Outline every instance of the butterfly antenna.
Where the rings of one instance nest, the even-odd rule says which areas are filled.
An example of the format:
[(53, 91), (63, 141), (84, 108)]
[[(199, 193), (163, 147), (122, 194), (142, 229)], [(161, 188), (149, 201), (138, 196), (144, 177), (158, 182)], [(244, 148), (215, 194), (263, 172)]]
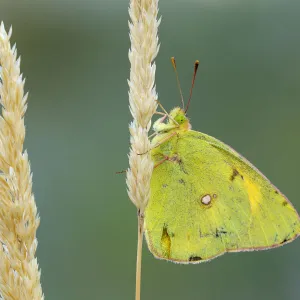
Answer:
[(182, 109), (184, 109), (184, 101), (182, 92), (181, 88), (178, 74), (177, 69), (175, 57), (171, 57), (171, 61), (176, 75), (177, 85), (180, 93), (182, 105)]
[(194, 86), (195, 81), (198, 68), (199, 64), (199, 60), (196, 60), (194, 66), (194, 72), (193, 74), (192, 83), (190, 91), (189, 99), (186, 107), (185, 112), (186, 113), (189, 107), (192, 96), (192, 94)]

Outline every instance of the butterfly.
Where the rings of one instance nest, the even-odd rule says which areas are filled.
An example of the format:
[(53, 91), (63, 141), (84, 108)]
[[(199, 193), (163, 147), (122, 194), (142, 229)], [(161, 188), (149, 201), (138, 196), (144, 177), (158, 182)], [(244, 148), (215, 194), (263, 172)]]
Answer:
[[(156, 136), (152, 140), (151, 156), (154, 163), (154, 168), (151, 181), (151, 196), (144, 213), (145, 236), (150, 251), (158, 258), (180, 263), (198, 263), (210, 260), (228, 252), (263, 250), (281, 246), (292, 241), (300, 235), (300, 219), (298, 213), (289, 201), (265, 176), (248, 161), (233, 149), (215, 138), (200, 132), (191, 129), (191, 125), (186, 113), (191, 98), (192, 92), (186, 109), (177, 107), (154, 123), (153, 128)], [(193, 87), (199, 62), (196, 60), (192, 86)], [(176, 66), (174, 58), (171, 59), (176, 72)]]

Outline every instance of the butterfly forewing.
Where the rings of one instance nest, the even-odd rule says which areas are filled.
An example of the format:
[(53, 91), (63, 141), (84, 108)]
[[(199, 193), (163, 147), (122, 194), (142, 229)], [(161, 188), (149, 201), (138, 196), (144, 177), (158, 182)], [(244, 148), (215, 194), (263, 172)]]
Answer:
[(278, 189), (254, 167), (236, 152), (218, 140), (196, 131), (189, 130), (178, 134), (151, 151), (154, 162), (157, 166), (154, 170), (151, 183), (151, 197), (145, 212), (145, 234), (150, 249), (156, 257), (184, 263), (209, 260), (226, 252), (237, 251), (249, 251), (276, 247), (291, 241), (299, 235), (300, 231), (299, 215), (292, 205)]

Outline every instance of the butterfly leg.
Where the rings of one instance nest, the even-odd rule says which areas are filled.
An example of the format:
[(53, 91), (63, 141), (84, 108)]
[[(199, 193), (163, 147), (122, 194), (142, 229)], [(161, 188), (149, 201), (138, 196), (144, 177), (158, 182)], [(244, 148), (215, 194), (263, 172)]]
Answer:
[(156, 144), (152, 147), (151, 146), (151, 150), (158, 147), (162, 144), (169, 140), (171, 138), (175, 136), (176, 135), (178, 134), (175, 132), (174, 132), (168, 136), (164, 138), (158, 143)]
[(124, 170), (116, 172), (116, 174), (122, 174), (127, 173), (127, 170)]
[(138, 153), (138, 155), (142, 155), (146, 154), (150, 151), (158, 147), (162, 144), (167, 141), (174, 136), (178, 134), (175, 132), (173, 132), (173, 133), (166, 137), (161, 140), (162, 141), (156, 144), (147, 151), (143, 153)]
[(157, 103), (164, 112), (169, 119), (173, 121), (176, 125), (177, 126), (179, 126), (178, 122), (174, 120), (176, 119), (172, 118), (164, 108), (161, 103), (157, 100), (156, 101)]
[(167, 115), (165, 113), (156, 111), (154, 114), (165, 116)]
[(163, 156), (165, 157), (160, 161), (154, 165), (154, 168), (158, 167), (160, 165), (166, 161), (171, 159), (167, 156)]
[(155, 132), (149, 136), (147, 137), (150, 139), (157, 135), (159, 133)]

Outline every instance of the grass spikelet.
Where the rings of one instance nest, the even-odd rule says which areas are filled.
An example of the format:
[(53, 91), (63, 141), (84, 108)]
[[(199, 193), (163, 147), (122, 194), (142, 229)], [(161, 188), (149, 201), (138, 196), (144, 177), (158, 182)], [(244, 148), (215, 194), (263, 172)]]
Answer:
[(130, 69), (129, 92), (129, 97), (130, 109), (133, 119), (129, 127), (131, 136), (131, 147), (129, 155), (129, 169), (127, 173), (127, 184), (129, 197), (138, 209), (138, 239), (137, 252), (136, 275), (136, 300), (140, 300), (141, 268), (142, 247), (143, 233), (143, 225), (144, 221), (143, 216), (144, 210), (148, 202), (150, 195), (150, 184), (153, 168), (153, 164), (150, 154), (150, 143), (148, 135), (151, 125), (151, 119), (157, 108), (157, 97), (155, 85), (155, 76), (156, 66), (154, 60), (159, 50), (158, 39), (158, 29), (160, 22), (158, 18), (158, 0), (131, 0), (129, 8), (130, 21), (129, 23), (131, 47), (129, 53)]
[(1, 23), (0, 30), (0, 60), (1, 70), (0, 93), (2, 109), (2, 116), (0, 119), (0, 243), (0, 289), (1, 297), (6, 300), (12, 299), (33, 300), (44, 299), (40, 282), (40, 273), (35, 255), (37, 246), (36, 231), (39, 225), (39, 219), (35, 202), (32, 192), (32, 177), (27, 152), (23, 150), (23, 145), (25, 137), (24, 115), (27, 108), (27, 94), (24, 94), (24, 87), (25, 81), (20, 73), (20, 58), (17, 57), (17, 51), (15, 46), (11, 47), (10, 42), (12, 31), (6, 32), (3, 23)]
[[(129, 58), (131, 66), (130, 70), (129, 91), (129, 96), (130, 110), (133, 117), (133, 121), (130, 125), (131, 143), (131, 148), (129, 156), (129, 162), (130, 168), (127, 173), (127, 179), (128, 193), (131, 200), (142, 213), (149, 199), (150, 191), (150, 181), (153, 168), (153, 164), (149, 153), (150, 145), (148, 134), (151, 124), (151, 119), (157, 108), (157, 104), (155, 101), (157, 97), (155, 86), (155, 75), (156, 67), (154, 60), (159, 50), (158, 39), (158, 27), (160, 22), (157, 18), (158, 10), (158, 0), (132, 0), (130, 3), (129, 12), (131, 20), (129, 24), (130, 32), (131, 47), (129, 53)], [(137, 155), (141, 153), (147, 153), (143, 155)]]

